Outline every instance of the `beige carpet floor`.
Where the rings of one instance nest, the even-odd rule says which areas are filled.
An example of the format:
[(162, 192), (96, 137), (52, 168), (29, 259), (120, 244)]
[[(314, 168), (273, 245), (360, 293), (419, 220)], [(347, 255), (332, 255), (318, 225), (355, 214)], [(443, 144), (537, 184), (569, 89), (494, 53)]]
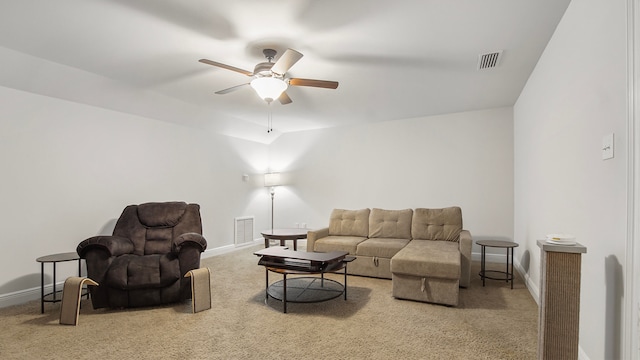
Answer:
[[(210, 268), (212, 276), (212, 309), (192, 315), (190, 301), (170, 306), (119, 310), (92, 309), (88, 299), (83, 301), (78, 327), (58, 325), (59, 304), (45, 304), (45, 314), (40, 314), (39, 300), (0, 309), (0, 359), (370, 359), (535, 359), (537, 347), (537, 305), (519, 277), (512, 291), (505, 281), (488, 281), (484, 288), (478, 276), (479, 263), (474, 263), (471, 287), (460, 290), (460, 306), (451, 307), (394, 299), (391, 294), (391, 280), (352, 276), (348, 278), (348, 299), (338, 298), (323, 303), (303, 304), (288, 304), (288, 314), (282, 314), (282, 304), (274, 300), (264, 303), (264, 268), (257, 265), (257, 257), (251, 254), (261, 246), (251, 246), (229, 254), (203, 259), (201, 266)], [(278, 280), (282, 277), (272, 273), (270, 280)], [(340, 276), (328, 275), (340, 281)], [(501, 269), (504, 265), (490, 264)]]

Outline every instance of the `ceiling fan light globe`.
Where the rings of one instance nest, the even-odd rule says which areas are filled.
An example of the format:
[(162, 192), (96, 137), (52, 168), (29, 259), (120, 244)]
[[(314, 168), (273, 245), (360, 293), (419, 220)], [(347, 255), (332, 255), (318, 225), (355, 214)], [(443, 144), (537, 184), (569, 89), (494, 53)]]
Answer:
[(253, 79), (250, 83), (251, 87), (255, 90), (259, 97), (266, 101), (277, 99), (287, 88), (288, 86), (286, 82), (280, 79), (272, 77), (260, 77)]

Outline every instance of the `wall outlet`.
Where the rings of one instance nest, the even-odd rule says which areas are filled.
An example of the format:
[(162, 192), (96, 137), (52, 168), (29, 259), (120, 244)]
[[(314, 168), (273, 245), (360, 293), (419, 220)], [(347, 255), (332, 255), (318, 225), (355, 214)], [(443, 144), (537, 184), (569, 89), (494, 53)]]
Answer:
[(607, 135), (606, 134), (603, 138), (602, 143), (602, 159), (605, 160), (610, 159), (614, 157), (614, 134), (612, 133)]

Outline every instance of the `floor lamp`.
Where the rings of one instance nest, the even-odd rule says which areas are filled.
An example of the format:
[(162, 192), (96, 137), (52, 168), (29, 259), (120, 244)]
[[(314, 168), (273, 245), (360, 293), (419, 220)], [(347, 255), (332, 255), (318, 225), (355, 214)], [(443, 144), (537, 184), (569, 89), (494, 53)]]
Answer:
[(271, 229), (273, 232), (274, 226), (274, 203), (275, 187), (281, 185), (281, 178), (279, 173), (268, 173), (264, 175), (264, 187), (270, 187), (271, 203)]

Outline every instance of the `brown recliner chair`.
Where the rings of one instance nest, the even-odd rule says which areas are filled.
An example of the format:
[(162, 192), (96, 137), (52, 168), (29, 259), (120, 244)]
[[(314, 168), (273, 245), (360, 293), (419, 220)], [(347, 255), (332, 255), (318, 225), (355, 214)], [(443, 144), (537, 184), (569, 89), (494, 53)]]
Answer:
[(76, 249), (80, 257), (86, 259), (87, 276), (100, 285), (89, 287), (94, 309), (106, 307), (112, 308), (149, 306), (183, 301), (191, 297), (190, 279), (183, 276), (189, 271), (200, 267), (200, 254), (206, 249), (207, 244), (202, 234), (202, 225), (198, 204), (187, 204), (183, 202), (167, 202), (165, 203), (149, 203), (127, 206), (116, 223), (112, 236), (95, 236), (81, 242)]

